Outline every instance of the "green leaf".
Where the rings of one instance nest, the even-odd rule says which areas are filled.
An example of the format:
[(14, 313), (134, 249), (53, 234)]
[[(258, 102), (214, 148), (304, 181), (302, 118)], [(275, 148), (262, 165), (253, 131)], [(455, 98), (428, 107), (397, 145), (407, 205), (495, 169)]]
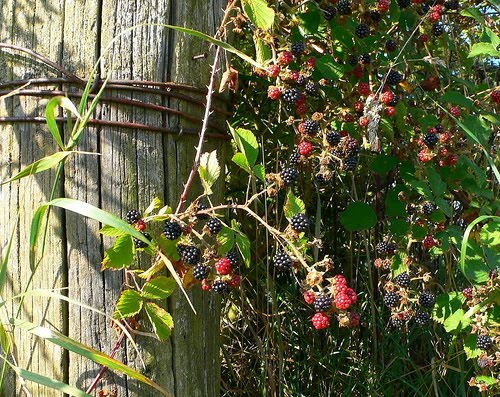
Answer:
[(305, 211), (305, 205), (303, 201), (299, 198), (297, 197), (290, 191), (287, 196), (287, 198), (286, 202), (284, 206), (285, 217), (288, 219), (292, 218), (295, 215), (299, 213), (304, 213)]
[(397, 157), (389, 155), (382, 155), (375, 156), (375, 158), (370, 164), (370, 168), (374, 171), (380, 174), (385, 174), (392, 170), (398, 165), (400, 161)]
[(464, 344), (464, 351), (466, 354), (467, 359), (473, 359), (481, 356), (482, 352), (482, 350), (477, 347), (477, 334), (469, 334), (467, 338), (465, 339)]
[(320, 10), (309, 2), (307, 12), (301, 13), (297, 15), (297, 19), (301, 22), (298, 26), (303, 36), (312, 35), (316, 34), (321, 21), (321, 14)]
[(177, 250), (177, 240), (171, 240), (167, 238), (166, 238), (164, 234), (161, 234), (158, 239), (158, 244), (164, 254), (169, 258), (174, 261), (178, 261), (180, 258), (180, 256)]
[(74, 114), (78, 119), (82, 119), (78, 111), (74, 105), (67, 97), (61, 96), (56, 96), (51, 99), (47, 104), (45, 113), (46, 117), (47, 124), (52, 135), (59, 146), (62, 150), (66, 150), (65, 149), (57, 124), (56, 119), (56, 111), (58, 106), (59, 106)]
[(173, 292), (175, 288), (176, 284), (175, 280), (173, 278), (169, 278), (165, 276), (159, 276), (147, 282), (143, 287), (141, 294), (143, 299), (151, 299), (153, 300), (164, 299), (170, 296)]
[(272, 54), (271, 49), (267, 46), (265, 42), (256, 35), (251, 36), (253, 37), (257, 62), (264, 64), (271, 59), (272, 59)]
[(488, 43), (480, 42), (482, 43), (477, 43), (473, 45), (468, 55), (468, 58), (471, 58), (476, 57), (480, 55), (485, 55), (493, 57), (500, 57), (500, 53), (492, 43)]
[(250, 267), (251, 263), (251, 256), (250, 241), (246, 235), (239, 232), (236, 236), (236, 244), (238, 247), (241, 253), (245, 263), (246, 267)]
[(46, 340), (74, 353), (87, 358), (99, 364), (107, 367), (112, 370), (120, 372), (128, 376), (154, 388), (167, 397), (171, 395), (163, 388), (148, 378), (131, 368), (105, 354), (72, 339), (54, 330), (36, 325), (27, 321), (11, 319), (11, 322), (17, 327)]
[(249, 165), (248, 169), (250, 173), (250, 169), (254, 166), (258, 156), (259, 149), (257, 140), (254, 134), (249, 130), (241, 128), (233, 129), (230, 125), (230, 130), (237, 145), (239, 149), (245, 156)]
[(461, 331), (465, 329), (469, 325), (471, 321), (469, 318), (465, 318), (464, 315), (465, 313), (463, 309), (458, 309), (453, 313), (444, 321), (443, 325), (446, 331), (446, 332)]
[(500, 45), (500, 37), (488, 27), (485, 27), (484, 32), (485, 34), (488, 38), (491, 44), (496, 48)]
[(315, 68), (322, 74), (323, 78), (331, 80), (338, 80), (344, 75), (345, 71), (343, 66), (337, 63), (331, 55), (325, 55), (316, 59), (316, 63)]
[(467, 17), (473, 18), (477, 21), (482, 24), (484, 24), (484, 18), (481, 12), (478, 8), (474, 7), (470, 7), (470, 8), (465, 9), (460, 12), (460, 15)]
[(410, 225), (403, 219), (391, 219), (390, 222), (389, 229), (393, 234), (397, 236), (401, 236), (401, 237), (406, 235), (410, 229)]
[(251, 173), (251, 169), (247, 159), (244, 153), (238, 152), (232, 157), (232, 161), (240, 167), (250, 174)]
[(57, 165), (67, 157), (71, 154), (78, 153), (71, 151), (64, 151), (60, 152), (57, 152), (49, 156), (47, 156), (31, 164), (22, 170), (17, 174), (8, 180), (2, 183), (2, 185), (22, 178), (28, 176), (37, 174), (44, 171), (52, 168)]
[(497, 384), (498, 380), (493, 377), (485, 375), (480, 375), (476, 377), (476, 382), (481, 383), (483, 383), (489, 386), (491, 386)]
[(217, 154), (215, 150), (210, 153), (203, 153), (200, 159), (200, 164), (198, 170), (204, 189), (206, 195), (212, 194), (211, 188), (218, 178), (220, 174), (220, 167), (217, 158)]
[(230, 251), (233, 247), (235, 242), (235, 233), (229, 228), (225, 226), (223, 226), (222, 230), (218, 233), (217, 237), (217, 241), (219, 245), (218, 252), (220, 256), (224, 255)]
[(458, 292), (452, 292), (448, 294), (441, 294), (436, 298), (436, 302), (435, 306), (433, 310), (433, 316), (434, 320), (442, 324), (446, 321), (445, 320), (458, 310), (462, 308), (463, 303), (465, 302), (465, 298), (463, 294)]
[(133, 316), (139, 313), (142, 308), (143, 302), (140, 295), (137, 291), (130, 289), (123, 291), (117, 303), (113, 318), (118, 319), (125, 319)]
[(244, 11), (247, 16), (252, 22), (254, 24), (261, 29), (266, 30), (271, 28), (274, 21), (275, 13), (273, 9), (269, 7), (266, 0), (242, 0), (242, 3)]
[(369, 229), (375, 225), (377, 221), (377, 217), (375, 211), (367, 204), (363, 202), (354, 202), (349, 204), (345, 211), (340, 214), (340, 221), (343, 226), (349, 231), (356, 231)]
[(146, 312), (152, 324), (154, 331), (157, 336), (159, 340), (163, 341), (169, 338), (172, 329), (174, 325), (173, 320), (170, 314), (162, 308), (154, 303), (149, 302), (145, 304)]
[(259, 164), (253, 168), (253, 171), (256, 177), (261, 181), (265, 183), (266, 181), (265, 167), (263, 165)]
[(495, 221), (487, 224), (482, 227), (480, 237), (483, 244), (491, 247), (500, 246), (500, 222)]
[(134, 258), (133, 241), (130, 235), (125, 234), (118, 237), (113, 247), (112, 247), (106, 251), (104, 258), (102, 262), (102, 270), (109, 268), (116, 270), (123, 269), (131, 265)]
[(385, 202), (385, 206), (387, 215), (391, 217), (407, 217), (406, 206), (406, 202), (399, 199), (399, 193), (404, 190), (403, 186), (399, 185), (392, 189), (388, 190), (386, 195)]
[(433, 192), (436, 197), (441, 197), (446, 193), (447, 189), (447, 185), (446, 183), (442, 181), (441, 177), (436, 171), (433, 166), (428, 166), (427, 169), (427, 174), (429, 182), (429, 184)]
[(408, 267), (406, 259), (407, 257), (406, 253), (402, 252), (399, 252), (394, 255), (393, 260), (391, 264), (391, 268), (392, 276), (395, 277), (402, 273), (406, 272), (408, 271)]
[(466, 254), (465, 258), (464, 267), (461, 269), (466, 278), (474, 285), (482, 284), (486, 283), (489, 279), (489, 272), (490, 270), (483, 257), (481, 248), (476, 242), (468, 240), (466, 247)]
[(98, 232), (106, 236), (113, 237), (117, 237), (122, 235), (125, 234), (122, 230), (116, 228), (108, 225), (104, 225)]
[(446, 200), (441, 198), (437, 198), (435, 201), (438, 206), (445, 215), (450, 218), (452, 216), (451, 207), (450, 203)]
[(474, 109), (474, 105), (473, 101), (466, 97), (461, 93), (454, 91), (447, 91), (440, 99), (442, 102), (454, 104), (462, 106), (471, 110)]
[(160, 208), (161, 204), (161, 201), (159, 197), (154, 197), (150, 204), (146, 209), (143, 214), (143, 217), (146, 217), (150, 215), (155, 209)]

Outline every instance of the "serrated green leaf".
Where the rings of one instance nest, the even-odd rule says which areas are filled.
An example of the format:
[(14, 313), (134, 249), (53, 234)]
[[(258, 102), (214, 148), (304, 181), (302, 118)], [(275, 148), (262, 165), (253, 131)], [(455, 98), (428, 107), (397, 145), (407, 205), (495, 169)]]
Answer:
[(474, 108), (474, 104), (473, 101), (468, 98), (461, 93), (460, 92), (452, 91), (447, 91), (440, 99), (442, 102), (454, 104), (459, 105), (472, 110)]
[(375, 225), (377, 221), (377, 217), (375, 211), (367, 204), (363, 202), (354, 202), (349, 204), (345, 211), (340, 214), (340, 221), (343, 226), (349, 231), (356, 231), (369, 229)]
[(242, 3), (244, 11), (247, 16), (252, 22), (254, 24), (261, 29), (266, 30), (271, 28), (274, 21), (275, 13), (273, 9), (269, 7), (266, 0), (242, 0)]
[(389, 229), (394, 235), (399, 236), (401, 237), (406, 235), (410, 229), (410, 225), (403, 219), (392, 219), (391, 221), (390, 219)]
[(146, 209), (143, 214), (143, 217), (146, 217), (150, 215), (155, 209), (160, 208), (161, 204), (161, 201), (159, 197), (154, 197), (150, 204), (149, 205)]
[(498, 381), (493, 377), (485, 375), (480, 375), (476, 377), (476, 382), (481, 383), (483, 383), (489, 386), (496, 384)]
[(217, 237), (217, 241), (219, 245), (218, 252), (220, 256), (224, 255), (230, 251), (233, 247), (235, 242), (235, 233), (229, 228), (225, 226), (223, 226), (222, 230), (218, 233)]
[(449, 218), (452, 216), (451, 207), (450, 203), (446, 200), (441, 198), (439, 198), (435, 200), (436, 203), (443, 213)]
[(242, 256), (246, 266), (250, 268), (251, 262), (251, 248), (250, 241), (247, 236), (240, 231), (237, 223), (234, 219), (232, 223), (232, 229), (237, 233), (235, 234), (236, 240), (236, 244)]
[(402, 273), (406, 272), (408, 271), (408, 267), (406, 259), (407, 257), (406, 253), (402, 252), (399, 252), (394, 255), (393, 260), (391, 264), (391, 268), (392, 276), (395, 277)]
[(130, 289), (122, 292), (122, 293), (117, 303), (113, 318), (118, 319), (125, 319), (133, 316), (139, 313), (142, 308), (143, 302), (140, 295), (137, 291)]
[(381, 154), (381, 155), (376, 156), (374, 160), (370, 164), (370, 168), (374, 171), (380, 174), (385, 174), (392, 170), (398, 165), (400, 161), (397, 157), (389, 155), (385, 155)]
[(458, 292), (452, 292), (448, 294), (442, 294), (438, 295), (436, 299), (436, 303), (433, 310), (433, 316), (434, 320), (442, 324), (443, 324), (445, 320), (458, 310), (462, 308), (465, 298), (463, 294)]
[(484, 18), (481, 12), (478, 8), (474, 7), (472, 7), (462, 10), (461, 9), (460, 15), (467, 17), (473, 18), (477, 21), (482, 24), (484, 24)]
[(471, 334), (465, 339), (464, 344), (464, 351), (466, 354), (467, 359), (473, 359), (478, 357), (482, 355), (482, 350), (477, 347), (477, 334)]
[(444, 321), (443, 325), (447, 333), (448, 332), (461, 331), (465, 329), (471, 322), (470, 318), (465, 318), (464, 315), (465, 313), (463, 309), (459, 309), (454, 312)]
[(254, 165), (253, 171), (256, 177), (261, 181), (265, 183), (266, 182), (266, 178), (265, 169), (263, 165), (259, 164), (255, 166)]
[(150, 299), (154, 300), (165, 299), (171, 295), (175, 289), (176, 283), (173, 278), (169, 278), (165, 276), (159, 276), (153, 279), (152, 279), (146, 283), (143, 287), (141, 294), (144, 299)]
[(302, 36), (313, 35), (317, 33), (321, 20), (321, 13), (319, 9), (315, 6), (309, 2), (308, 7), (306, 12), (298, 14), (297, 19), (301, 22), (298, 26)]
[(487, 224), (482, 227), (480, 237), (483, 244), (491, 247), (500, 246), (500, 222), (495, 221)]
[(111, 237), (117, 237), (125, 234), (125, 232), (117, 228), (108, 225), (104, 225), (99, 231), (100, 234)]
[(287, 198), (286, 202), (284, 206), (285, 217), (288, 219), (292, 218), (295, 215), (299, 213), (304, 213), (305, 211), (305, 205), (303, 201), (299, 198), (297, 197), (290, 191), (287, 196)]
[(426, 170), (427, 170), (427, 177), (428, 175), (429, 184), (433, 192), (436, 197), (441, 197), (446, 193), (446, 189), (447, 187), (446, 183), (442, 181), (441, 177), (437, 172), (432, 166), (428, 166)]
[(272, 54), (271, 49), (267, 46), (265, 42), (256, 35), (253, 35), (256, 57), (257, 62), (261, 63), (262, 64), (266, 64), (271, 58), (272, 60)]
[(246, 158), (244, 154), (245, 153), (238, 152), (232, 157), (232, 161), (237, 165), (244, 170), (249, 173), (251, 173), (251, 169), (247, 159)]
[(106, 251), (105, 256), (102, 262), (102, 270), (109, 268), (116, 270), (122, 269), (127, 267), (131, 265), (133, 261), (134, 257), (133, 245), (133, 241), (131, 236), (127, 234), (119, 236), (111, 248)]
[(323, 78), (331, 80), (338, 80), (344, 75), (345, 71), (344, 67), (335, 61), (332, 55), (325, 55), (317, 58), (316, 61), (315, 68), (322, 74)]
[(482, 43), (477, 43), (473, 45), (468, 55), (468, 58), (471, 58), (476, 57), (480, 55), (485, 55), (493, 57), (500, 57), (500, 53), (492, 43), (488, 43), (480, 42)]
[(248, 163), (248, 172), (251, 172), (251, 168), (254, 166), (258, 156), (259, 148), (257, 140), (255, 136), (251, 131), (246, 129), (240, 128), (235, 129), (229, 126), (230, 130), (235, 141), (241, 153), (243, 153)]
[(216, 150), (209, 153), (207, 152), (202, 154), (198, 170), (204, 189), (206, 195), (212, 194), (211, 188), (216, 181), (219, 177), (220, 173), (220, 166), (217, 159), (217, 155)]
[(169, 338), (172, 329), (174, 325), (173, 320), (170, 314), (162, 308), (154, 303), (149, 302), (145, 304), (146, 312), (152, 324), (154, 331), (157, 336), (159, 340), (163, 341)]

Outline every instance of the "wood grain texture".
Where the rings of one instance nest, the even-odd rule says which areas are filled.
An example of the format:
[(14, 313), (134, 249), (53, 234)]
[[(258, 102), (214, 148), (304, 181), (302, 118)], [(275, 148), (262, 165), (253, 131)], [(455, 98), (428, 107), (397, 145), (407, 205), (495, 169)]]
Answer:
[[(117, 79), (172, 81), (203, 87), (207, 84), (214, 50), (198, 39), (156, 26), (144, 26), (118, 37), (127, 28), (141, 24), (177, 24), (213, 34), (222, 18), (223, 0), (198, 1), (136, 0), (17, 0), (0, 1), (0, 40), (33, 49), (82, 78), (86, 78), (100, 54), (105, 54), (101, 74)], [(63, 184), (57, 194), (87, 202), (122, 217), (133, 207), (143, 211), (155, 196), (175, 207), (192, 165), (198, 137), (187, 134), (174, 135), (127, 129), (100, 127), (87, 129), (78, 149), (101, 154), (98, 156), (73, 156), (66, 162)], [(126, 343), (115, 358), (143, 372), (176, 396), (219, 396), (220, 365), (219, 360), (219, 299), (195, 288), (188, 293), (199, 313), (194, 316), (181, 293), (176, 293), (167, 304), (176, 322), (172, 337), (164, 343), (138, 336), (139, 353)], [(104, 252), (114, 240), (98, 235), (99, 225), (72, 213), (53, 212), (43, 271), (35, 277), (34, 288), (67, 288), (69, 297), (111, 314), (124, 282), (122, 272), (100, 271), (100, 264)], [(13, 227), (17, 210), (21, 208), (22, 216), (11, 257), (6, 295), (21, 292), (30, 274), (27, 249), (32, 212), (48, 198), (54, 173), (46, 172), (23, 182), (0, 186), (0, 224), (5, 231)], [(74, 339), (107, 353), (111, 351), (117, 337), (107, 318), (75, 305), (37, 299), (27, 301), (20, 316), (64, 332)], [(18, 334), (17, 339), (30, 342), (19, 344), (18, 355), (21, 366), (85, 389), (99, 370), (99, 366), (84, 358)], [(0, 174), (3, 181), (22, 167), (56, 150), (47, 128), (41, 125), (17, 124), (13, 126), (2, 125), (2, 135), (7, 137), (0, 142)], [(105, 120), (126, 121), (176, 128), (200, 128), (198, 124), (155, 111), (104, 103), (98, 106), (95, 117)], [(0, 52), (0, 82), (25, 78), (56, 76), (55, 71), (39, 62), (19, 53)], [(96, 391), (117, 389), (119, 396), (156, 397), (157, 392), (120, 374), (108, 372)], [(203, 107), (163, 96), (119, 90), (107, 94), (171, 107), (202, 118)], [(46, 100), (19, 96), (0, 102), (0, 116), (43, 115)], [(224, 157), (224, 142), (207, 139), (205, 151), (217, 150), (221, 161)], [(29, 384), (34, 396), (60, 396), (57, 392)], [(11, 377), (5, 396), (21, 395), (18, 382)], [(5, 233), (0, 235), (0, 254), (4, 251), (10, 237)], [(82, 91), (79, 87), (64, 85), (43, 88)], [(222, 181), (218, 182), (214, 202), (222, 200)], [(210, 53), (208, 59), (193, 60), (192, 55)], [(202, 193), (195, 183), (190, 199)], [(146, 368), (142, 368), (137, 353), (145, 360)], [(145, 258), (139, 264), (144, 268), (150, 265)], [(8, 310), (15, 311), (17, 305), (11, 304)], [(109, 52), (103, 53), (113, 39)]]

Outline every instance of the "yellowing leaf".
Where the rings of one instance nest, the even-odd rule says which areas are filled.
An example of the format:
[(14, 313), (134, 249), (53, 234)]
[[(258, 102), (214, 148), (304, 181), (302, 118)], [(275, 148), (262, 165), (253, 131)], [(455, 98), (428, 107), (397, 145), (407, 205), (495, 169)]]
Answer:
[(170, 314), (162, 308), (155, 304), (150, 302), (145, 304), (145, 308), (149, 318), (153, 326), (154, 331), (158, 338), (162, 341), (166, 340), (170, 336), (172, 327), (174, 326), (173, 320)]
[(205, 194), (211, 194), (212, 192), (211, 188), (218, 178), (220, 174), (220, 167), (217, 158), (217, 154), (215, 150), (210, 153), (203, 153), (200, 160), (200, 165), (198, 170), (204, 188)]

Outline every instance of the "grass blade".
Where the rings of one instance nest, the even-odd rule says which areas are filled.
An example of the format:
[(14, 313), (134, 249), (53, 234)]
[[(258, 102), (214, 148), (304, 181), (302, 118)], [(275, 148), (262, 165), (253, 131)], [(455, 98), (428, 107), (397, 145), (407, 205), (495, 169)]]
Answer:
[(74, 105), (67, 97), (61, 96), (56, 96), (49, 101), (46, 107), (46, 112), (45, 112), (47, 124), (52, 135), (59, 146), (62, 150), (66, 150), (65, 149), (56, 120), (56, 110), (58, 106), (59, 106), (75, 115), (77, 118), (81, 118), (80, 114)]

